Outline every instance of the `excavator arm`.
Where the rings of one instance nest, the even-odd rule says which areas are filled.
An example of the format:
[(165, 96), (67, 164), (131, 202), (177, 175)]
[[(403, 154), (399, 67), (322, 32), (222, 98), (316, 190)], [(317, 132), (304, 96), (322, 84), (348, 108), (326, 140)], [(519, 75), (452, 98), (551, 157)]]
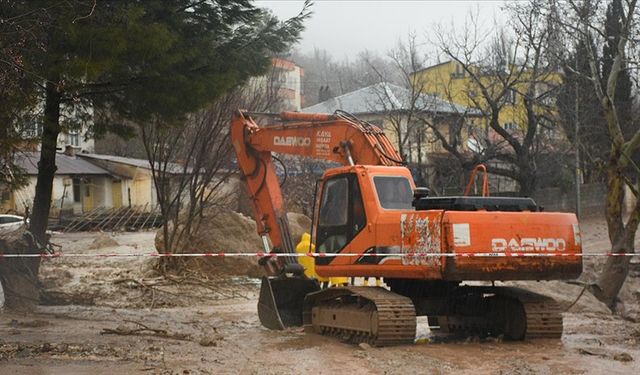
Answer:
[[(296, 155), (336, 162), (345, 165), (357, 164), (398, 166), (404, 164), (400, 155), (380, 128), (342, 112), (337, 112), (333, 115), (289, 112), (284, 112), (277, 115), (252, 113), (241, 110), (235, 113), (231, 126), (231, 137), (241, 171), (246, 182), (256, 215), (257, 229), (262, 238), (266, 253), (272, 250), (268, 248), (267, 235), (271, 240), (274, 252), (293, 253), (295, 248), (289, 230), (280, 184), (273, 161), (272, 153)], [(269, 118), (272, 123), (260, 126), (253, 120), (259, 116)], [(270, 262), (272, 266), (267, 268), (270, 274), (276, 274), (281, 271), (281, 265)], [(295, 263), (295, 258), (284, 259), (284, 263)]]

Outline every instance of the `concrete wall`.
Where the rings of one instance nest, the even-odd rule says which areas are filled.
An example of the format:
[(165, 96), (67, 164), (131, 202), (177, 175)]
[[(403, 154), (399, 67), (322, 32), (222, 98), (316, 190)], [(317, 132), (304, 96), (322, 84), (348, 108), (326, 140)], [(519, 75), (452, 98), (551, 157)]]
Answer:
[[(86, 160), (99, 166), (107, 170), (111, 173), (117, 176), (122, 176), (121, 183), (122, 206), (146, 206), (148, 211), (156, 207), (157, 203), (157, 197), (153, 180), (151, 170), (113, 161), (90, 158), (86, 158)], [(111, 191), (109, 200), (113, 205), (113, 194)]]
[[(576, 208), (576, 195), (575, 190), (566, 192), (562, 192), (560, 188), (549, 188), (543, 189), (536, 192), (533, 197), (537, 204), (544, 207), (545, 211), (575, 212)], [(594, 216), (603, 214), (606, 202), (606, 187), (602, 184), (583, 184), (581, 187), (581, 206), (582, 216)]]

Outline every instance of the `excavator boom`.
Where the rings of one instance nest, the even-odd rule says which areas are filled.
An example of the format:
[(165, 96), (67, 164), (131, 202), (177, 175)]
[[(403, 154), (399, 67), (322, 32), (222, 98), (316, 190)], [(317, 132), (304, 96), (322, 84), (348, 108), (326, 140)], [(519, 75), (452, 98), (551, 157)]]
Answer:
[(400, 156), (382, 130), (371, 124), (359, 120), (345, 113), (330, 114), (311, 114), (291, 112), (283, 112), (277, 116), (269, 115), (270, 119), (278, 118), (277, 122), (262, 126), (258, 125), (248, 112), (240, 110), (236, 112), (231, 124), (231, 136), (239, 165), (249, 189), (257, 218), (258, 230), (261, 236), (269, 236), (276, 252), (294, 253), (294, 246), (290, 239), (280, 184), (273, 162), (272, 153), (288, 154), (332, 161), (345, 165), (353, 164), (398, 166), (404, 164)]

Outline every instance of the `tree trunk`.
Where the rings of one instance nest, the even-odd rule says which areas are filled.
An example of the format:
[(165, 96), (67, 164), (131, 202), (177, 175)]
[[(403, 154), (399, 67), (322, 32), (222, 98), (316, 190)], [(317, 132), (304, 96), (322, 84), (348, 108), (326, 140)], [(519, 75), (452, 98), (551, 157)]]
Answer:
[(535, 189), (535, 179), (533, 176), (527, 175), (521, 175), (521, 176), (518, 180), (519, 188), (519, 192), (518, 194), (523, 197), (529, 197), (534, 193)]
[[(42, 251), (48, 240), (46, 232), (51, 201), (53, 180), (57, 168), (55, 164), (57, 139), (60, 132), (60, 126), (59, 122), (61, 95), (56, 86), (58, 82), (57, 78), (46, 82), (46, 92), (43, 128), (41, 139), (41, 153), (38, 165), (38, 173), (29, 231), (31, 235), (25, 232), (22, 237), (3, 242), (0, 252), (11, 253), (25, 253), (36, 254)], [(40, 263), (40, 258), (14, 258), (10, 259), (4, 259), (0, 267), (0, 279), (6, 296), (5, 307), (12, 309), (24, 310), (31, 308), (39, 302), (39, 286), (38, 275)]]
[[(611, 252), (617, 254), (634, 253), (635, 236), (638, 226), (638, 219), (640, 206), (636, 204), (625, 226), (622, 216), (623, 193), (625, 184), (620, 161), (622, 157), (619, 147), (614, 146), (609, 160), (607, 181), (608, 189), (606, 211), (606, 216), (610, 241), (612, 245)], [(631, 258), (627, 256), (609, 257), (596, 283), (589, 286), (589, 291), (599, 300), (607, 305), (612, 312), (616, 310), (617, 296), (627, 277)]]
[(38, 173), (31, 219), (31, 231), (41, 245), (44, 245), (46, 241), (45, 234), (48, 222), (52, 193), (52, 187), (55, 174), (57, 168), (55, 163), (57, 139), (60, 132), (60, 126), (59, 121), (61, 96), (56, 86), (57, 80), (48, 81), (46, 85), (46, 96), (44, 116), (43, 130), (41, 138), (41, 150), (40, 159), (38, 165)]
[[(589, 286), (589, 291), (600, 301), (606, 304), (612, 312), (616, 310), (616, 306), (618, 301), (617, 297), (627, 277), (629, 270), (629, 265), (631, 258), (627, 256), (619, 256), (617, 257), (609, 257), (606, 262), (603, 270), (596, 283)], [(615, 246), (611, 249), (613, 253), (624, 253), (633, 252), (633, 243), (627, 243), (621, 246)]]

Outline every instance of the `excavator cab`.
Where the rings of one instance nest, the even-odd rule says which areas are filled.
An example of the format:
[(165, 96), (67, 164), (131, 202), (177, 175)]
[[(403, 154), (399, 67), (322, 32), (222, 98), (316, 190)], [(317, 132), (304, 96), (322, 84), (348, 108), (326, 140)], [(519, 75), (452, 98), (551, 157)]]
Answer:
[[(320, 190), (317, 211), (314, 215), (315, 245), (318, 252), (333, 254), (341, 251), (366, 225), (366, 217), (363, 199), (357, 176), (352, 170), (348, 172), (329, 176), (324, 181)], [(321, 265), (330, 262), (332, 257), (316, 258), (316, 263)]]

